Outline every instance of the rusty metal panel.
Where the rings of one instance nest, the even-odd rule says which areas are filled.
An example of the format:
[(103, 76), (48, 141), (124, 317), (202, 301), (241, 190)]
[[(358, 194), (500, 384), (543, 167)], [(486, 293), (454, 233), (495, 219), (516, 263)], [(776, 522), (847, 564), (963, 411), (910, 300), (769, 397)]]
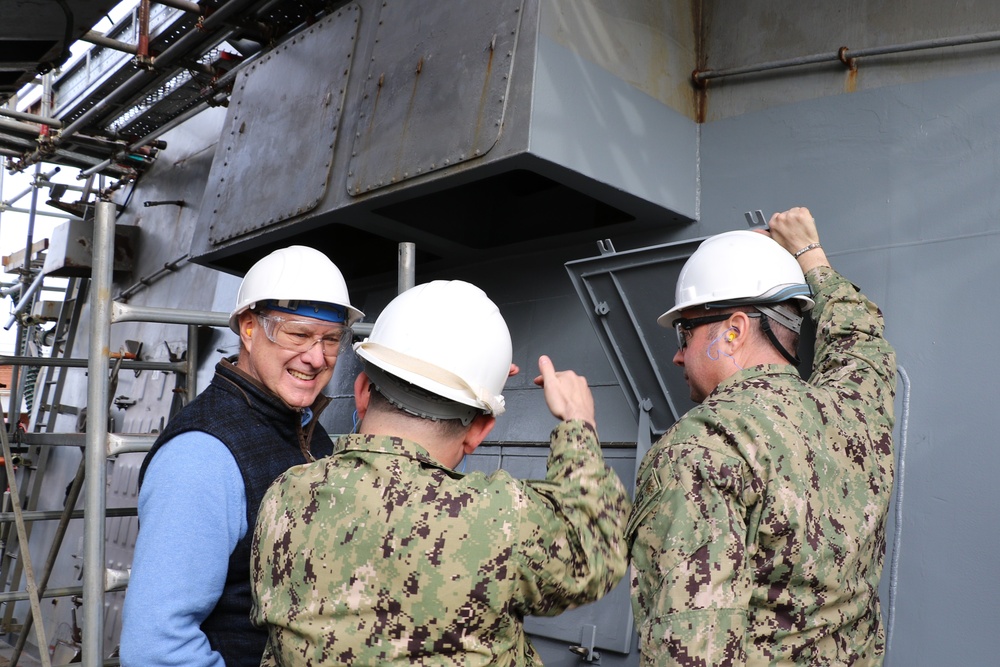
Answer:
[(231, 98), (227, 120), (206, 189), (204, 206), (211, 210), (210, 240), (218, 244), (314, 209), (327, 190), (336, 138), (339, 130), (351, 59), (356, 47), (360, 13), (358, 5), (353, 2), (306, 30), (247, 68), (239, 77)]
[(347, 180), (348, 192), (354, 196), (481, 156), (495, 145), (501, 129), (522, 10), (522, 0), (493, 0), (489, 2), (443, 2), (431, 0), (382, 3), (377, 33), (366, 77)]
[[(90, 277), (93, 263), (93, 220), (70, 220), (56, 227), (51, 235), (42, 270), (43, 275), (54, 277)], [(140, 234), (140, 228), (133, 225), (115, 224), (113, 272), (130, 272), (133, 266)]]

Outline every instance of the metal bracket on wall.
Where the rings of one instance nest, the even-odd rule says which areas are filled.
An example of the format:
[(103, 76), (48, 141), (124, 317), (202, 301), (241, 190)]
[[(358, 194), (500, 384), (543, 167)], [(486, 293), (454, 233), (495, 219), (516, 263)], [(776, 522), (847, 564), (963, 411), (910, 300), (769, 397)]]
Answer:
[(644, 398), (639, 402), (638, 409), (638, 429), (636, 439), (635, 472), (633, 479), (637, 480), (640, 466), (643, 460), (650, 449), (652, 444), (651, 431), (652, 433), (652, 426), (650, 415), (653, 405), (652, 401), (648, 398)]
[(595, 625), (583, 625), (581, 628), (581, 638), (580, 645), (570, 646), (569, 650), (580, 657), (581, 661), (591, 663), (598, 663), (601, 657), (599, 653), (594, 650), (596, 638), (596, 633), (597, 629)]
[(751, 229), (761, 229), (768, 230), (768, 221), (764, 216), (762, 210), (757, 210), (752, 212), (750, 211), (745, 212), (744, 215), (747, 221), (748, 225)]

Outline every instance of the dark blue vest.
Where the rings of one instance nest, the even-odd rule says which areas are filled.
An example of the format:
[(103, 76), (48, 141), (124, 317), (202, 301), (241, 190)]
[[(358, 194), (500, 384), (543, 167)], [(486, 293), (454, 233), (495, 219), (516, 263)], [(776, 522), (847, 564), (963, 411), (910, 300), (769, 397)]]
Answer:
[(318, 415), (330, 400), (322, 394), (312, 406), (313, 418), (304, 429), (301, 425), (301, 413), (289, 407), (226, 360), (216, 366), (216, 373), (210, 385), (169, 422), (147, 455), (140, 471), (140, 487), (149, 462), (163, 444), (179, 434), (194, 430), (206, 432), (223, 442), (233, 455), (241, 472), (246, 490), (247, 535), (237, 543), (229, 561), (227, 579), (222, 595), (212, 612), (201, 625), (213, 649), (221, 653), (227, 667), (258, 667), (267, 641), (267, 629), (254, 627), (250, 621), (251, 598), (250, 555), (252, 538), (260, 504), (267, 488), (284, 470), (307, 461), (305, 452), (310, 451), (316, 459), (332, 453), (332, 442), (318, 421)]

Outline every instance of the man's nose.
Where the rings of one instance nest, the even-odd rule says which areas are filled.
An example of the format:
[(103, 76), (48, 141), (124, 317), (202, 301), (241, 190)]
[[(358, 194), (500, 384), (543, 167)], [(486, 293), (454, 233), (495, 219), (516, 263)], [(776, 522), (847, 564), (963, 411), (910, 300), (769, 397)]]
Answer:
[(320, 367), (328, 365), (332, 365), (333, 362), (326, 357), (323, 353), (323, 347), (322, 340), (317, 338), (310, 347), (301, 354), (307, 362), (316, 367)]

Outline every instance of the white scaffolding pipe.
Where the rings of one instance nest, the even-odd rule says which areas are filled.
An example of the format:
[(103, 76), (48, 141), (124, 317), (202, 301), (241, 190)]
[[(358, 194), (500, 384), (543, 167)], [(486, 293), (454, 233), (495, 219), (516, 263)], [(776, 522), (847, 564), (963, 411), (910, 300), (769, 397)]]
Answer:
[(122, 322), (150, 322), (174, 324), (200, 324), (228, 328), (229, 324), (229, 314), (222, 312), (209, 312), (192, 310), (160, 308), (132, 305), (114, 301), (111, 305), (111, 321), (115, 323)]
[(97, 204), (94, 229), (92, 284), (90, 294), (90, 320), (88, 402), (90, 413), (87, 423), (84, 536), (82, 664), (86, 667), (100, 667), (103, 663), (105, 568), (105, 538), (107, 425), (109, 386), (108, 372), (111, 316), (110, 312), (112, 280), (114, 233), (116, 205), (112, 202), (102, 201)]
[(401, 242), (398, 246), (398, 268), (397, 293), (400, 294), (415, 286), (415, 244), (411, 242)]

